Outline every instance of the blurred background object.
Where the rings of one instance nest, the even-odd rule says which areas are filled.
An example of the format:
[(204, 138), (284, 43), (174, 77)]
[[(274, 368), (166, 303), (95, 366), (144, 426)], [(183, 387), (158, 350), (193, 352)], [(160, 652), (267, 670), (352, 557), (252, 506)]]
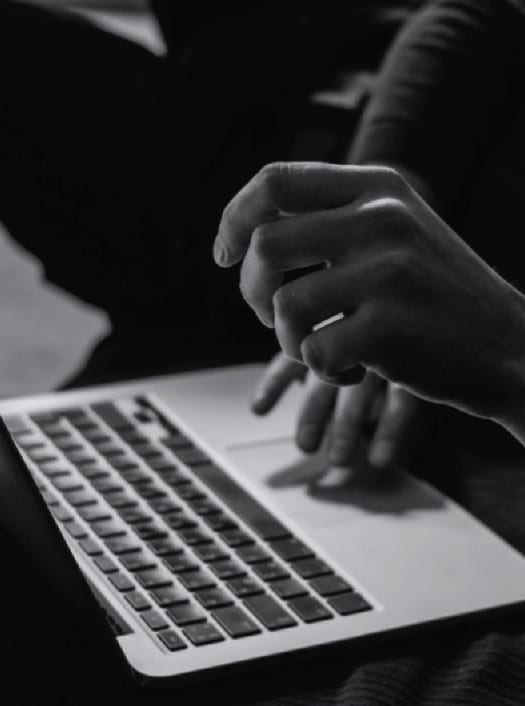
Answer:
[[(39, 263), (14, 243), (0, 224), (0, 335), (2, 343), (0, 350), (0, 397), (30, 394), (52, 389), (66, 379), (80, 365), (87, 351), (106, 329), (105, 314), (84, 304), (42, 280)], [(108, 30), (129, 37), (159, 54), (164, 49), (157, 26), (147, 9), (147, 0), (48, 0), (33, 0), (33, 4), (49, 7), (59, 7), (81, 13)]]

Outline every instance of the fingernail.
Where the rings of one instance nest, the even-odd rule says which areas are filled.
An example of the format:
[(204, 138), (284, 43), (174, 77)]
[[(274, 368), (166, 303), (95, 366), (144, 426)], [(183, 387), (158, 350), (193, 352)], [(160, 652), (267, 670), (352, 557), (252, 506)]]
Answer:
[(332, 443), (329, 450), (329, 459), (332, 464), (337, 465), (344, 465), (350, 463), (351, 451), (351, 445), (345, 440), (340, 439), (333, 442)]
[(215, 263), (221, 267), (225, 266), (226, 262), (226, 251), (224, 247), (221, 239), (219, 235), (215, 239), (213, 249), (213, 255)]
[(383, 468), (391, 464), (393, 460), (393, 446), (391, 442), (385, 441), (379, 441), (373, 444), (369, 454), (369, 464), (379, 468)]
[(300, 426), (297, 432), (296, 440), (297, 444), (303, 451), (308, 452), (314, 451), (318, 448), (319, 438), (318, 426), (311, 424), (305, 424)]
[(265, 410), (267, 399), (266, 395), (263, 393), (259, 393), (261, 394), (256, 394), (253, 398), (251, 402), (251, 408), (254, 413), (258, 414)]

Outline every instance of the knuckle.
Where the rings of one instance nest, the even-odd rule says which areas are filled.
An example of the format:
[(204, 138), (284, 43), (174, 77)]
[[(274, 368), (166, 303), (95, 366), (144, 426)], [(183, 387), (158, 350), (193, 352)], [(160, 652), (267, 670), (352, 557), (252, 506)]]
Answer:
[(263, 224), (255, 229), (252, 235), (251, 243), (255, 256), (260, 260), (267, 262), (271, 262), (274, 258), (276, 252), (275, 241), (271, 224)]
[(404, 178), (395, 168), (384, 166), (380, 168), (380, 172), (383, 186), (389, 192), (393, 194), (402, 196), (408, 194), (409, 190), (409, 186)]
[(413, 266), (413, 258), (408, 249), (401, 248), (387, 252), (376, 266), (376, 274), (380, 283), (389, 287), (396, 286), (405, 283), (412, 272)]
[(279, 288), (273, 297), (273, 303), (275, 314), (281, 319), (287, 321), (293, 321), (301, 315), (301, 305), (292, 286), (289, 285)]
[(278, 199), (279, 190), (282, 183), (282, 178), (287, 170), (287, 166), (285, 162), (274, 162), (266, 165), (260, 170), (257, 177), (266, 197), (268, 199), (272, 202), (276, 202)]

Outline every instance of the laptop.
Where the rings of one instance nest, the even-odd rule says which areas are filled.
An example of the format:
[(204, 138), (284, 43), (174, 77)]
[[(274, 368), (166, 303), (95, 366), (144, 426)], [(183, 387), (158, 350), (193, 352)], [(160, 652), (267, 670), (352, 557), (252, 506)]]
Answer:
[(523, 608), (525, 601), (525, 559), (451, 500), (423, 482), (400, 471), (395, 481), (381, 491), (352, 481), (338, 469), (328, 469), (323, 454), (304, 458), (294, 446), (293, 433), (301, 391), (298, 383), (268, 417), (258, 418), (248, 411), (248, 401), (262, 366), (245, 365), (0, 402), (0, 521), (81, 606), (86, 623), (96, 634), (97, 644), (145, 686), (168, 688), (190, 680), (320, 655), (336, 649), (351, 650), (368, 641)]

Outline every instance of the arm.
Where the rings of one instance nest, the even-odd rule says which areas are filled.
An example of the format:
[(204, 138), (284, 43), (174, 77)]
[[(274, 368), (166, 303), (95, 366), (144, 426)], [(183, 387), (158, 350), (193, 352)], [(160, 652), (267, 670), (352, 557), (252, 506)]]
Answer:
[(374, 93), (349, 156), (350, 163), (376, 163), (396, 166), (444, 218), (457, 225), (479, 166), (491, 144), (504, 125), (517, 85), (515, 73), (525, 67), (525, 5), (519, 0), (438, 0), (427, 4), (399, 35), (385, 61)]

